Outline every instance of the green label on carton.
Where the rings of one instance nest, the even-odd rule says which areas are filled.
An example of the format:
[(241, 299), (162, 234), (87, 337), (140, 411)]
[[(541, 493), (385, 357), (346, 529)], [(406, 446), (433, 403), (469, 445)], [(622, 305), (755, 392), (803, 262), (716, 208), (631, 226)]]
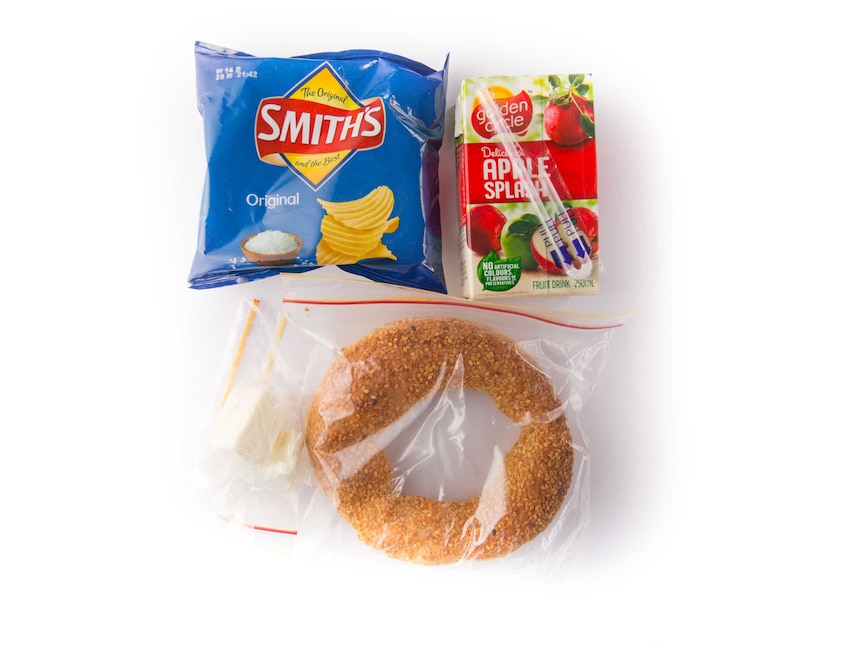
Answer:
[(521, 264), (519, 258), (501, 259), (495, 251), (490, 251), (478, 264), (477, 273), (479, 281), (482, 285), (484, 290), (499, 292), (510, 290), (519, 282), (521, 275)]

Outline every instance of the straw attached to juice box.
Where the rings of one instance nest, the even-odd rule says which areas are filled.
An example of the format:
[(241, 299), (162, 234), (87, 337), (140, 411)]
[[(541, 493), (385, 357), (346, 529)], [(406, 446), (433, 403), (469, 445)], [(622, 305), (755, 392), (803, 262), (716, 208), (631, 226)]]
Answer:
[[(569, 232), (575, 228), (548, 174), (544, 169), (540, 169), (536, 175), (539, 186), (537, 187), (527, 168), (526, 161), (527, 157), (505, 120), (486, 84), (479, 92), (486, 113), (511, 163), (514, 175), (521, 182), (530, 203), (540, 217), (542, 237), (555, 263), (571, 277), (578, 278), (582, 275), (567, 247), (562, 240), (556, 226), (557, 221), (561, 221)], [(553, 204), (556, 212), (547, 211), (544, 195)]]
[(577, 279), (588, 277), (592, 274), (593, 270), (592, 260), (590, 256), (590, 247), (583, 234), (572, 220), (567, 209), (554, 189), (550, 175), (546, 169), (540, 167), (538, 172), (540, 181), (543, 185), (552, 187), (547, 197), (553, 208), (557, 220), (562, 226), (571, 245), (570, 264), (565, 267), (566, 273), (571, 277)]

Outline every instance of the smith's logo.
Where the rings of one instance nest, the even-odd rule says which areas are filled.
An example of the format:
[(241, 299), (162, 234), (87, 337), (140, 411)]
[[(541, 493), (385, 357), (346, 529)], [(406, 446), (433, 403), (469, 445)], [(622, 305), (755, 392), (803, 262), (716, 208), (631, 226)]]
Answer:
[(334, 70), (327, 64), (323, 64), (282, 97), (265, 98), (259, 105), (255, 121), (255, 141), (259, 158), (269, 164), (290, 167), (313, 188), (317, 188), (358, 151), (376, 148), (383, 143), (385, 132), (385, 111), (382, 99), (378, 97), (362, 101), (353, 96)]

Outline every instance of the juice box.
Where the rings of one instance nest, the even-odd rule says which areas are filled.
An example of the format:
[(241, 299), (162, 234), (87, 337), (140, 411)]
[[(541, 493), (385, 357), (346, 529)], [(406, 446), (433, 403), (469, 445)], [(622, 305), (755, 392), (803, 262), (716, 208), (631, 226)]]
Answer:
[(547, 296), (596, 294), (599, 290), (599, 254), (595, 127), (592, 78), (586, 74), (535, 76), (494, 76), (467, 78), (462, 82), (456, 106), (455, 139), (459, 192), (461, 272), (463, 296), (470, 299), (541, 295)]

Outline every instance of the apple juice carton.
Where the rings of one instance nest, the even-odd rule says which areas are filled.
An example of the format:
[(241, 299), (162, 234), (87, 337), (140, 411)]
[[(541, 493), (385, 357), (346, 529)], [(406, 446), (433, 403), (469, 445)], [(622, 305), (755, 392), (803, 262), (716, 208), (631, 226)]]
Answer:
[(455, 137), (459, 191), (461, 268), (463, 295), (469, 299), (496, 298), (506, 296), (598, 294), (599, 288), (599, 253), (595, 128), (592, 79), (586, 74), (536, 76), (496, 76), (468, 78), (462, 82), (456, 108)]

